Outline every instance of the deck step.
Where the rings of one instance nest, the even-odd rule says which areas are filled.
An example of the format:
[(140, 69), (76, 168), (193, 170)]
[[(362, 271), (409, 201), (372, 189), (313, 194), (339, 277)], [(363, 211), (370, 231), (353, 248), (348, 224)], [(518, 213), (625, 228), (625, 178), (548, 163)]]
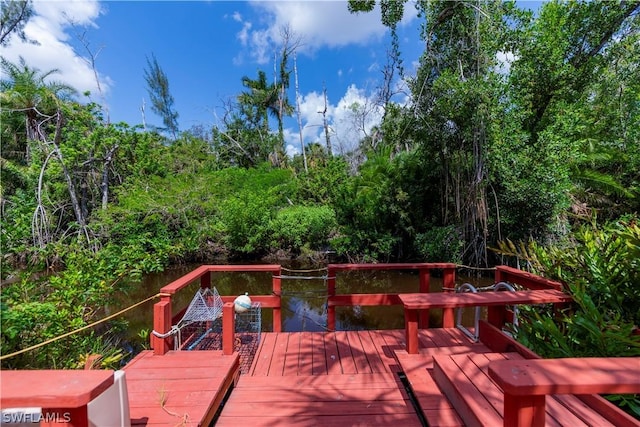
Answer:
[(381, 426), (396, 425), (421, 427), (421, 424), (398, 376), (392, 373), (298, 376), (277, 376), (265, 377), (241, 376), (215, 423), (216, 427), (247, 425), (254, 427), (279, 425), (296, 426)]
[[(519, 353), (485, 353), (483, 354), (463, 354), (437, 355), (433, 357), (433, 376), (437, 384), (442, 390), (467, 426), (503, 425), (503, 419), (504, 394), (488, 375), (488, 366), (491, 361), (509, 359), (523, 359)], [(613, 426), (610, 422), (589, 408), (575, 396), (567, 395), (554, 395), (547, 398), (546, 409), (546, 425), (555, 427), (568, 426)]]

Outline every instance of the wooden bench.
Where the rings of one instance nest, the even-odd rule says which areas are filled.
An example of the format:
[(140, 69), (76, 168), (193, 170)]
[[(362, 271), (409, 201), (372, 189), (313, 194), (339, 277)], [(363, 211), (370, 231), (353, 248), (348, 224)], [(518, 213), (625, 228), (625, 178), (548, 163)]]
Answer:
[(24, 423), (43, 421), (43, 425), (51, 423), (57, 426), (65, 426), (86, 427), (90, 425), (88, 410), (88, 404), (114, 384), (114, 371), (106, 370), (2, 370), (0, 374), (0, 409), (19, 408), (30, 408), (35, 407), (42, 408), (42, 412), (31, 418), (15, 419)]
[(504, 390), (504, 426), (525, 427), (541, 427), (545, 425), (545, 396), (552, 394), (577, 394), (614, 393), (619, 394), (640, 393), (640, 357), (630, 358), (576, 358), (556, 359), (510, 360), (492, 362), (489, 366), (489, 376)]
[(449, 309), (488, 306), (486, 307), (526, 304), (564, 303), (572, 301), (571, 296), (555, 289), (508, 292), (454, 293), (450, 292), (438, 293), (422, 293), (400, 294), (399, 298), (404, 307), (407, 353), (412, 354), (418, 354), (418, 318), (420, 310), (439, 309)]

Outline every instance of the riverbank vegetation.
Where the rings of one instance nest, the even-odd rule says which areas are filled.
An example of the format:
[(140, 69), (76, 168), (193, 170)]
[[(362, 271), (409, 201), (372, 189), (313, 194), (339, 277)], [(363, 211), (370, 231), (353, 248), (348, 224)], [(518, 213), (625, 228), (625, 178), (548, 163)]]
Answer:
[[(328, 251), (344, 261), (448, 261), (480, 267), (519, 260), (521, 267), (567, 282), (578, 303), (557, 326), (534, 311), (520, 338), (542, 353), (552, 355), (639, 355), (640, 347), (630, 330), (640, 323), (640, 254), (637, 216), (640, 209), (640, 4), (636, 2), (547, 2), (536, 17), (508, 2), (416, 2), (424, 22), (420, 35), (426, 44), (415, 76), (405, 75), (395, 33), (405, 2), (384, 2), (382, 22), (391, 29), (391, 49), (378, 98), (384, 119), (345, 152), (331, 146), (330, 137), (307, 145), (301, 155), (286, 156), (282, 120), (295, 112), (289, 97), (292, 43), (283, 43), (275, 81), (259, 71), (257, 79), (242, 77), (246, 91), (238, 95), (227, 116), (213, 128), (199, 126), (180, 132), (172, 105), (157, 105), (171, 126), (164, 130), (107, 120), (103, 107), (55, 80), (55, 70), (39, 70), (24, 62), (2, 62), (1, 107), (2, 158), (1, 214), (2, 278), (12, 282), (1, 287), (2, 354), (7, 354), (87, 324), (104, 315), (103, 307), (133, 279), (175, 263), (293, 258), (319, 263)], [(3, 367), (72, 367), (88, 354), (112, 348), (118, 324), (88, 335), (79, 335), (2, 362)], [(163, 76), (149, 90), (169, 90), (166, 77), (154, 57), (148, 77)], [(353, 13), (367, 13), (375, 2), (349, 1)], [(404, 82), (411, 95), (401, 103), (393, 93)], [(367, 106), (352, 105), (354, 122), (367, 113)]]

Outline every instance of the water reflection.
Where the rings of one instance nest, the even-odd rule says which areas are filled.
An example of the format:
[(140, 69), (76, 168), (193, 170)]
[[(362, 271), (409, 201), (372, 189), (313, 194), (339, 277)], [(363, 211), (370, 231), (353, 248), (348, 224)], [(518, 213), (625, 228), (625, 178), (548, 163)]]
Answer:
[[(282, 327), (284, 332), (311, 331), (322, 331), (326, 329), (327, 319), (326, 297), (327, 293), (325, 271), (312, 274), (320, 278), (309, 279), (310, 274), (303, 274), (307, 279), (282, 279)], [(419, 277), (416, 271), (355, 271), (339, 272), (336, 281), (336, 290), (337, 294), (360, 293), (396, 293), (419, 292)], [(356, 307), (336, 307), (336, 326), (338, 330), (396, 329), (404, 328), (404, 314), (401, 306), (389, 306), (369, 307), (354, 306)], [(211, 273), (212, 285), (216, 287), (220, 295), (236, 296), (247, 292), (251, 295), (268, 295), (272, 293), (272, 273), (258, 272), (242, 272), (232, 273)], [(111, 307), (112, 313), (158, 292), (164, 286), (198, 267), (199, 264), (173, 267), (164, 272), (145, 276), (141, 283), (130, 285), (132, 290), (119, 298), (119, 306)], [(139, 340), (137, 336), (141, 330), (151, 330), (153, 326), (153, 306), (154, 300), (128, 313), (125, 318), (129, 323), (130, 340)], [(200, 284), (196, 281), (173, 297), (173, 313), (177, 313), (188, 305)], [(456, 284), (469, 282), (475, 286), (486, 286), (494, 281), (489, 278), (457, 277)], [(262, 331), (272, 331), (273, 309), (263, 309), (262, 314)], [(431, 276), (431, 292), (440, 292), (442, 288), (441, 278)], [(433, 310), (430, 314), (430, 325), (440, 326), (441, 315), (439, 311)], [(471, 310), (464, 315), (473, 315)]]

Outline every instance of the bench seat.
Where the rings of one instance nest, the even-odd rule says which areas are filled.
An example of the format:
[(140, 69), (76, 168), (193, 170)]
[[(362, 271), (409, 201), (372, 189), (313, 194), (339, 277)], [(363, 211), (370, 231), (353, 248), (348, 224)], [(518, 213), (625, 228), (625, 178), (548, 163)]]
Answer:
[(411, 354), (418, 354), (418, 311), (432, 309), (450, 309), (471, 307), (516, 305), (523, 304), (568, 303), (572, 300), (571, 296), (561, 291), (554, 289), (521, 291), (509, 292), (489, 292), (473, 293), (469, 292), (459, 293), (448, 292), (436, 293), (414, 293), (397, 295), (404, 307), (407, 352)]

